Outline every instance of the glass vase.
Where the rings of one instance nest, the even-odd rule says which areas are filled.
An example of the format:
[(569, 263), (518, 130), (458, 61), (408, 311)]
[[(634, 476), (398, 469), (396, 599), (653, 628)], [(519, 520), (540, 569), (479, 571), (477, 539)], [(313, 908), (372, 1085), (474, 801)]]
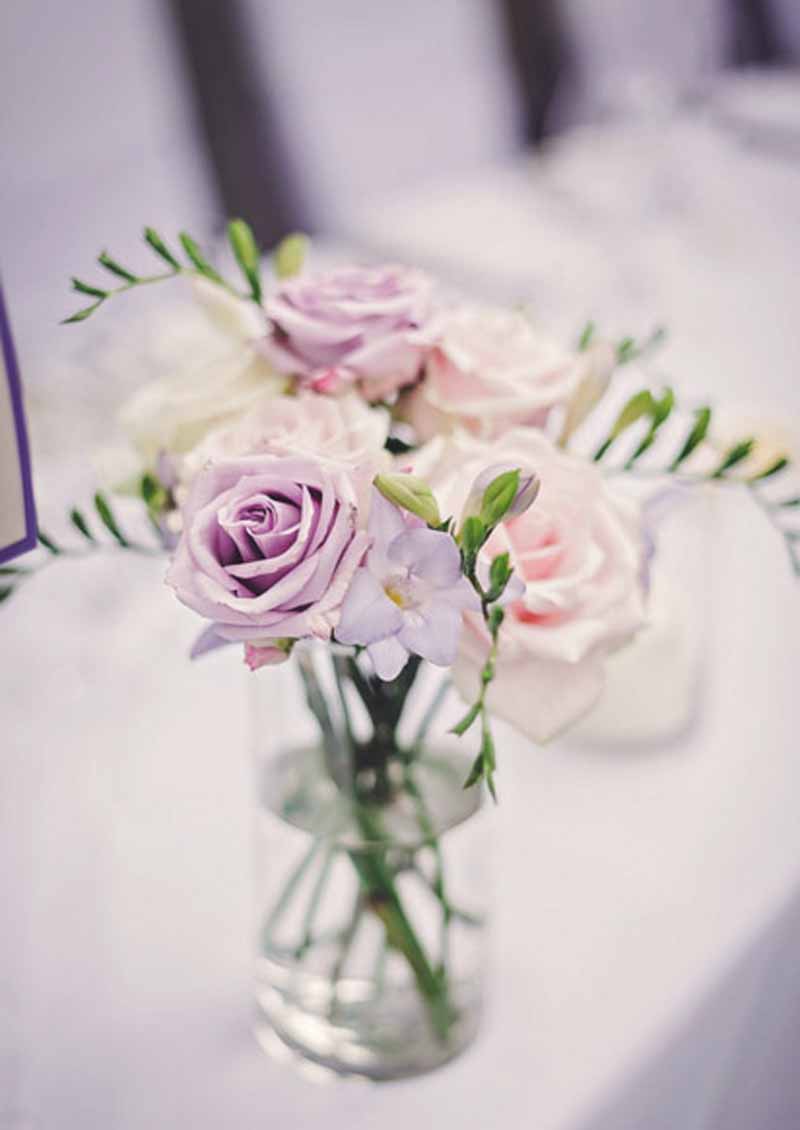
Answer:
[(469, 743), (446, 733), (463, 709), (436, 669), (412, 659), (396, 681), (384, 684), (370, 676), (368, 663), (335, 649), (303, 645), (284, 666), (252, 676), (257, 778), (257, 1030), (265, 1044), (277, 1037), (292, 1051), (335, 1072), (385, 1080), (417, 1074), (446, 1063), (469, 1044), (478, 1030), (483, 1003), (488, 881), (487, 808), (480, 788), (463, 788), (474, 753)]

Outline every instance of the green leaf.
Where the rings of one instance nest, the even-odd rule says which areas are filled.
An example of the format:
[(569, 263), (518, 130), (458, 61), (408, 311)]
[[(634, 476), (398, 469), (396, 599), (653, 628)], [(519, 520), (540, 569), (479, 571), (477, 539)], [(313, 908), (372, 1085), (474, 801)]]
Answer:
[(88, 525), (84, 516), (77, 508), (73, 508), (70, 512), (70, 520), (72, 524), (82, 535), (86, 539), (94, 543), (96, 540)]
[(502, 473), (492, 480), (484, 492), (481, 504), (480, 515), (481, 520), (488, 529), (492, 529), (500, 523), (514, 502), (519, 486), (521, 473), (519, 469), (513, 469)]
[(724, 456), (720, 464), (710, 477), (713, 478), (720, 478), (730, 469), (748, 457), (751, 453), (755, 443), (755, 439), (751, 437), (735, 444)]
[(788, 457), (782, 456), (774, 461), (767, 469), (750, 477), (750, 481), (755, 482), (763, 480), (777, 474), (788, 466), (790, 461)]
[(666, 330), (662, 327), (658, 327), (639, 345), (632, 337), (628, 336), (622, 339), (617, 346), (617, 364), (623, 365), (639, 358), (651, 350), (662, 344), (666, 337)]
[(710, 424), (712, 412), (709, 406), (703, 406), (695, 411), (695, 422), (681, 449), (669, 468), (670, 471), (675, 471), (693, 452), (705, 438)]
[(635, 342), (632, 337), (627, 336), (618, 343), (616, 351), (617, 355), (617, 360), (619, 364), (624, 364), (631, 359), (635, 354)]
[(159, 515), (167, 508), (169, 501), (169, 493), (156, 476), (150, 473), (145, 473), (141, 478), (139, 485), (139, 492), (151, 515)]
[(243, 219), (233, 219), (228, 226), (228, 237), (236, 260), (250, 286), (251, 294), (254, 301), (261, 302), (262, 290), (260, 275), (260, 252), (251, 228)]
[(37, 535), (39, 543), (53, 555), (58, 555), (62, 553), (61, 548), (39, 528)]
[(471, 787), (480, 781), (484, 775), (484, 762), (482, 752), (479, 752), (464, 783), (463, 787), (465, 790)]
[(74, 276), (71, 281), (74, 290), (81, 293), (101, 299), (108, 297), (108, 291), (96, 287), (86, 283)]
[(224, 281), (221, 276), (211, 264), (204, 257), (198, 245), (188, 233), (180, 232), (179, 239), (186, 255), (199, 273), (216, 283), (224, 285)]
[(778, 508), (793, 508), (800, 507), (800, 496), (796, 496), (782, 501), (775, 504)]
[(622, 408), (607, 438), (600, 446), (594, 454), (594, 461), (600, 461), (614, 441), (629, 427), (645, 415), (654, 415), (655, 407), (655, 402), (649, 390), (643, 389), (633, 395)]
[(456, 725), (453, 726), (450, 732), (461, 737), (470, 728), (479, 716), (481, 709), (481, 704), (479, 700), (472, 706)]
[(60, 324), (64, 325), (81, 322), (89, 317), (102, 304), (103, 300), (102, 298), (90, 306), (85, 308), (62, 320)]
[(301, 272), (310, 242), (309, 238), (301, 233), (291, 233), (284, 238), (273, 251), (272, 260), (275, 273), (279, 279), (289, 278)]
[(631, 468), (639, 457), (653, 445), (659, 429), (670, 415), (674, 405), (674, 394), (672, 390), (667, 388), (659, 400), (653, 399), (652, 414), (652, 420), (650, 428), (637, 447), (625, 464), (626, 468)]
[(15, 577), (23, 576), (30, 573), (32, 570), (19, 566), (0, 566), (0, 576), (17, 576)]
[(172, 268), (177, 272), (181, 270), (181, 266), (179, 262), (169, 249), (159, 234), (151, 227), (144, 228), (144, 239), (150, 246), (154, 252)]
[(643, 389), (631, 397), (620, 413), (612, 429), (612, 436), (616, 439), (624, 431), (639, 419), (655, 411), (655, 402), (650, 390)]
[(104, 251), (98, 256), (98, 263), (113, 274), (129, 283), (134, 284), (139, 281), (138, 277), (121, 265)]
[(0, 586), (0, 603), (1, 603), (11, 596), (14, 591), (13, 586)]
[(463, 522), (459, 535), (460, 544), (465, 555), (474, 557), (486, 541), (488, 533), (483, 521), (478, 516), (472, 515)]
[(511, 566), (509, 553), (505, 552), (496, 556), (491, 562), (489, 579), (490, 585), (488, 596), (489, 601), (495, 601), (500, 597), (505, 589), (513, 571)]
[(594, 336), (596, 327), (594, 322), (590, 320), (586, 324), (578, 340), (578, 351), (585, 351), (588, 347), (591, 341)]
[(101, 492), (97, 492), (94, 497), (94, 502), (95, 508), (103, 524), (121, 547), (126, 548), (130, 548), (130, 543), (120, 529), (110, 506), (106, 498)]
[(496, 768), (496, 759), (494, 741), (489, 726), (486, 724), (483, 731), (480, 755), (483, 767), (484, 776), (488, 788), (493, 800), (497, 803), (497, 795), (494, 780), (494, 772)]

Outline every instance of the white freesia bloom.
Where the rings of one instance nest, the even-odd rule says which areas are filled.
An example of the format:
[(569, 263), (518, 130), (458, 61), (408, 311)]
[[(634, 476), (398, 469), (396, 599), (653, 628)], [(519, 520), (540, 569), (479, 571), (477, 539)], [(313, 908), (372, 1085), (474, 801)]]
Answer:
[[(600, 696), (604, 680), (604, 662), (609, 653), (629, 641), (644, 622), (643, 560), (644, 549), (639, 512), (632, 500), (613, 495), (597, 468), (559, 451), (540, 430), (519, 427), (504, 435), (502, 445), (485, 444), (462, 432), (432, 441), (415, 458), (414, 472), (429, 479), (444, 512), (458, 514), (473, 478), (502, 451), (503, 460), (535, 471), (541, 484), (538, 497), (529, 510), (500, 527), (487, 547), (491, 556), (508, 549), (517, 576), (525, 583), (524, 594), (506, 607), (495, 680), (490, 686), (488, 702), (492, 709), (537, 741), (547, 741), (582, 716)], [(473, 700), (490, 642), (481, 617), (468, 613), (460, 653), (453, 672), (456, 685), (467, 700)]]

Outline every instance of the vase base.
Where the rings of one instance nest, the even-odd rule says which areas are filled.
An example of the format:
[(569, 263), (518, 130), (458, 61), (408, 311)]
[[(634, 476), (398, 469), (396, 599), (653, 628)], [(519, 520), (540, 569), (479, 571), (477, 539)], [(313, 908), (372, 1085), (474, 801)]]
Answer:
[(307, 1062), (338, 1076), (354, 1076), (377, 1082), (413, 1077), (441, 1067), (459, 1055), (473, 1042), (480, 1025), (482, 1002), (473, 985), (455, 986), (453, 994), (454, 1016), (445, 1039), (436, 1035), (420, 1007), (418, 995), (412, 990), (392, 993), (377, 1006), (364, 996), (364, 981), (341, 982), (336, 1009), (321, 1008), (319, 993), (304, 994), (305, 999), (291, 998), (273, 985), (262, 988), (259, 994), (255, 1033), (260, 1045), (269, 1053), (276, 1049), (276, 1040), (292, 1054)]

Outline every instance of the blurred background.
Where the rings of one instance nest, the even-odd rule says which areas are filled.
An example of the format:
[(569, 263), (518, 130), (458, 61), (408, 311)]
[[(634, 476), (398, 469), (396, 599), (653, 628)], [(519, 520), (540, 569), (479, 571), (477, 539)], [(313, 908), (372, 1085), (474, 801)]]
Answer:
[[(228, 214), (246, 215), (266, 248), (292, 229), (309, 230), (326, 248), (419, 261), (465, 289), (527, 305), (537, 317), (570, 336), (590, 316), (607, 332), (644, 333), (659, 319), (674, 330), (670, 364), (691, 382), (724, 369), (726, 392), (749, 398), (756, 368), (772, 374), (757, 390), (772, 410), (800, 357), (794, 314), (794, 270), (798, 224), (800, 10), (794, 0), (678, 0), (668, 7), (646, 0), (447, 0), (368, 3), (364, 0), (85, 0), (79, 5), (8, 0), (0, 14), (3, 271), (34, 410), (40, 385), (74, 350), (85, 368), (84, 344), (56, 327), (70, 307), (68, 276), (88, 273), (101, 247), (143, 263), (140, 232), (146, 222), (169, 234), (182, 226), (213, 240)], [(728, 328), (739, 317), (763, 321), (745, 349)], [(92, 393), (108, 412), (109, 383), (100, 375)], [(39, 446), (52, 446), (41, 424)], [(94, 353), (103, 331), (91, 329)]]
[[(510, 1130), (787, 1130), (800, 1124), (800, 1095), (793, 1064), (800, 1028), (797, 722), (798, 602), (780, 544), (755, 511), (726, 498), (692, 546), (714, 578), (695, 600), (694, 635), (708, 654), (702, 674), (692, 668), (678, 713), (702, 690), (703, 716), (646, 755), (519, 749), (504, 762), (497, 1008), (484, 1043), (441, 1076), (379, 1094), (337, 1090), (335, 1104), (292, 1074), (261, 1062), (243, 1030), (250, 990), (246, 726), (239, 671), (214, 659), (195, 669), (183, 660), (195, 626), (158, 586), (160, 566), (87, 564), (25, 590), (4, 614), (0, 695), (0, 871), (6, 920), (0, 930), (0, 1130), (234, 1126), (408, 1125), (414, 1118), (481, 1129), (497, 1121), (497, 1087)], [(475, 296), (525, 305), (536, 319), (572, 340), (589, 317), (612, 336), (670, 328), (653, 377), (670, 380), (687, 403), (724, 401), (740, 435), (756, 420), (795, 453), (800, 405), (800, 4), (793, 0), (112, 0), (6, 0), (0, 8), (0, 264), (30, 412), (40, 513), (48, 524), (91, 485), (90, 447), (107, 437), (118, 402), (154, 366), (137, 319), (167, 297), (137, 295), (79, 328), (56, 324), (75, 308), (67, 279), (88, 276), (103, 247), (131, 266), (149, 261), (140, 233), (146, 223), (170, 236), (183, 227), (213, 246), (230, 214), (246, 215), (266, 248), (291, 229), (311, 231), (322, 256), (390, 257), (422, 264)], [(188, 731), (230, 750), (230, 761), (196, 755)], [(664, 550), (680, 575), (690, 544), (680, 532)]]

